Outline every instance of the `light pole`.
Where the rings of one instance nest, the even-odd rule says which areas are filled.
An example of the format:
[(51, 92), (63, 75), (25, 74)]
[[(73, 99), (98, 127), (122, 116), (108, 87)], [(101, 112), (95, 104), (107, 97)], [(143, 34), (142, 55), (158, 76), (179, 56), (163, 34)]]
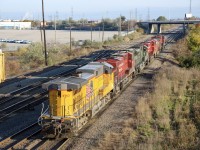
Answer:
[(42, 0), (42, 10), (43, 24), (43, 29), (44, 43), (45, 57), (45, 65), (48, 66), (47, 55), (47, 50), (46, 43), (46, 39), (45, 26), (44, 12), (44, 1)]
[(93, 25), (91, 20), (91, 44), (93, 41), (93, 26), (92, 28)]
[(102, 18), (103, 27), (102, 28), (102, 44), (104, 41), (104, 19)]

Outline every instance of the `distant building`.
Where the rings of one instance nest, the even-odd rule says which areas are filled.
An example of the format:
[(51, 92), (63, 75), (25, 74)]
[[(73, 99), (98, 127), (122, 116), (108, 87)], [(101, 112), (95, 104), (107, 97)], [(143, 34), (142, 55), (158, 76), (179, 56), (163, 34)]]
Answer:
[(31, 29), (32, 25), (31, 26), (31, 22), (21, 22), (17, 21), (3, 20), (4, 21), (0, 21), (0, 29), (13, 29), (20, 30), (27, 29)]
[[(48, 26), (48, 24), (45, 20), (44, 25), (44, 26)], [(40, 25), (43, 26), (43, 21), (42, 22), (41, 20)]]
[(92, 23), (96, 24), (101, 22), (101, 20), (88, 20), (88, 23)]
[(186, 20), (192, 18), (194, 16), (190, 13), (186, 13), (185, 16), (185, 18)]

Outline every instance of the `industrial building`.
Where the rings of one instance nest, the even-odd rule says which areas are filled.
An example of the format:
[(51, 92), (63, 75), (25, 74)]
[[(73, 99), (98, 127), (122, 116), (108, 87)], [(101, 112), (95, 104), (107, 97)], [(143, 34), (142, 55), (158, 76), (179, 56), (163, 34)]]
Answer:
[(15, 21), (11, 21), (7, 20), (9, 21), (0, 21), (0, 29), (15, 29), (20, 30), (27, 29), (31, 29), (32, 25), (31, 27), (31, 22), (23, 22)]

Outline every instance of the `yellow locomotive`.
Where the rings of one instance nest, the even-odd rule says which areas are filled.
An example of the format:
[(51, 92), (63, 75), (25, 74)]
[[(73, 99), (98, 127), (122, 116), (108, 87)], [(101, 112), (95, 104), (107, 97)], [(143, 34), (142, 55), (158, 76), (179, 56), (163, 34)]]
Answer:
[(49, 106), (48, 110), (43, 113), (40, 118), (41, 123), (43, 130), (47, 137), (53, 137), (65, 135), (66, 132), (69, 136), (71, 132), (74, 133), (78, 131), (82, 126), (86, 124), (88, 120), (98, 112), (110, 99), (112, 91), (114, 87), (114, 73), (112, 72), (113, 66), (105, 62), (92, 62), (76, 70), (76, 76), (71, 76), (67, 78), (59, 78), (52, 81), (46, 83), (42, 85), (44, 89), (49, 90)]

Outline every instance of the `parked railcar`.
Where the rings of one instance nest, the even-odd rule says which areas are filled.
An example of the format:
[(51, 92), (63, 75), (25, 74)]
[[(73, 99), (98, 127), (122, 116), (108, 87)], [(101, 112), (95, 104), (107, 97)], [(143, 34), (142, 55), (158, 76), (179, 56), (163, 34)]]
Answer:
[(4, 53), (3, 54), (1, 48), (0, 50), (0, 83), (4, 81), (5, 79), (5, 66)]

